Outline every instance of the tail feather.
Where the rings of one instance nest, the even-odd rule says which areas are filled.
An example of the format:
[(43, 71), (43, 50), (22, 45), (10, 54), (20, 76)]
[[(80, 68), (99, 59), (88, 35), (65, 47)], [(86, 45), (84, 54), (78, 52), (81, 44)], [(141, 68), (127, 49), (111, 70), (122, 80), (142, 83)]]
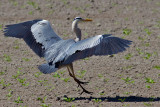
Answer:
[(59, 69), (54, 67), (56, 66), (55, 65), (51, 65), (51, 66), (48, 64), (43, 64), (38, 67), (38, 68), (42, 73), (47, 74), (51, 74), (49, 73), (55, 72)]

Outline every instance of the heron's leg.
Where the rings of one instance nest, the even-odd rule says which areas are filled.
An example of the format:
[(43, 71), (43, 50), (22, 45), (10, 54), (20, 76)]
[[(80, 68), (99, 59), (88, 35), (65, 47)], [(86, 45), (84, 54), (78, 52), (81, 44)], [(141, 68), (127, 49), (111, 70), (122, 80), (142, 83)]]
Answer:
[[(70, 76), (74, 78), (74, 79), (83, 90), (81, 94), (84, 92), (89, 94), (93, 93), (88, 91), (80, 84), (84, 84), (86, 82), (82, 82), (77, 79), (74, 74), (74, 71), (72, 71), (73, 70), (73, 66), (72, 65), (68, 65), (70, 66), (67, 66), (68, 71)], [(71, 74), (71, 70), (72, 72)]]
[[(74, 78), (74, 80), (78, 81), (80, 84), (87, 84), (89, 82), (83, 82), (77, 79), (74, 72), (73, 65), (72, 63), (68, 65), (67, 68), (69, 72), (69, 74), (70, 76)], [(71, 74), (71, 72), (72, 72), (72, 73)], [(72, 75), (73, 76), (71, 76), (71, 75)]]
[(72, 62), (69, 66), (73, 75), (75, 76), (73, 68), (73, 64)]
[(70, 76), (73, 77), (72, 73), (70, 71), (69, 67), (67, 66), (68, 71)]

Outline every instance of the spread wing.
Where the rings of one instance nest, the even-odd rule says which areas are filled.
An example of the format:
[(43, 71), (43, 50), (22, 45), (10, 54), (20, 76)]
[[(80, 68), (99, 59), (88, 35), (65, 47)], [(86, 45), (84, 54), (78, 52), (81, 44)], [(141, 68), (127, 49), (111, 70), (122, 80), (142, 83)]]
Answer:
[(92, 56), (93, 55), (108, 55), (117, 54), (117, 53), (125, 51), (128, 46), (129, 48), (129, 44), (130, 45), (132, 41), (127, 40), (112, 36), (109, 34), (105, 35), (100, 35), (85, 39), (78, 42), (72, 45), (68, 51), (68, 56), (64, 62), (64, 64), (68, 64), (76, 60), (81, 59)]
[(23, 38), (24, 40), (28, 45), (39, 57), (43, 57), (44, 55), (44, 50), (46, 49), (52, 44), (60, 40), (62, 40), (54, 31), (51, 26), (49, 22), (50, 21), (45, 20), (41, 20), (37, 19), (38, 20), (35, 20), (19, 23), (18, 24), (6, 25), (4, 31), (4, 35), (10, 37)]

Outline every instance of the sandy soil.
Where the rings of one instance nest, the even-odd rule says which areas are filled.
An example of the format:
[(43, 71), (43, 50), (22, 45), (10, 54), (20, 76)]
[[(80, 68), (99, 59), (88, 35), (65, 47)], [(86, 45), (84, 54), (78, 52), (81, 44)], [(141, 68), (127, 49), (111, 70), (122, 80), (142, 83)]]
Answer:
[(93, 22), (80, 24), (80, 28), (82, 29), (83, 39), (96, 35), (107, 33), (133, 41), (133, 44), (125, 52), (117, 54), (112, 57), (106, 56), (99, 57), (95, 56), (87, 59), (74, 62), (74, 67), (77, 77), (84, 81), (89, 81), (89, 84), (84, 86), (89, 90), (93, 92), (93, 95), (84, 94), (80, 95), (78, 94), (82, 91), (68, 74), (67, 69), (63, 68), (57, 71), (57, 73), (47, 75), (39, 73), (37, 66), (45, 62), (43, 58), (39, 58), (25, 43), (25, 41), (14, 38), (8, 38), (4, 37), (2, 31), (0, 35), (0, 107), (56, 107), (60, 106), (69, 107), (84, 107), (88, 106), (105, 107), (119, 107), (123, 106), (132, 107), (143, 107), (147, 106), (158, 107), (160, 106), (160, 66), (159, 62), (160, 50), (160, 0), (80, 0), (37, 0), (32, 2), (21, 0), (0, 0), (0, 31), (7, 24), (11, 24), (39, 18), (49, 20), (53, 25), (54, 31), (64, 39), (75, 38), (74, 34), (71, 30), (71, 24), (73, 19), (77, 16), (93, 19)]

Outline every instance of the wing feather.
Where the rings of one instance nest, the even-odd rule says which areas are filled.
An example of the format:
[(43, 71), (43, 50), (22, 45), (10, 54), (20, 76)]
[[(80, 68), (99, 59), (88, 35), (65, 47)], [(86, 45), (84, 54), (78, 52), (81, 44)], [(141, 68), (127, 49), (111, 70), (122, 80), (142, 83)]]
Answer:
[(16, 24), (8, 25), (6, 25), (4, 31), (4, 35), (10, 37), (23, 38), (24, 40), (31, 49), (40, 57), (44, 57), (44, 53), (45, 49), (46, 49), (52, 44), (60, 40), (62, 40), (54, 31), (51, 26), (49, 22), (46, 20), (37, 19), (37, 20), (28, 21)]
[(117, 54), (117, 53), (125, 51), (128, 46), (129, 48), (129, 44), (130, 45), (132, 41), (127, 40), (112, 36), (110, 35), (112, 34), (107, 34), (105, 35), (100, 35), (93, 37), (82, 40), (78, 42), (71, 46), (69, 50), (68, 51), (68, 57), (65, 59), (64, 64), (68, 64), (76, 60), (81, 59), (92, 56), (93, 55), (108, 55)]

